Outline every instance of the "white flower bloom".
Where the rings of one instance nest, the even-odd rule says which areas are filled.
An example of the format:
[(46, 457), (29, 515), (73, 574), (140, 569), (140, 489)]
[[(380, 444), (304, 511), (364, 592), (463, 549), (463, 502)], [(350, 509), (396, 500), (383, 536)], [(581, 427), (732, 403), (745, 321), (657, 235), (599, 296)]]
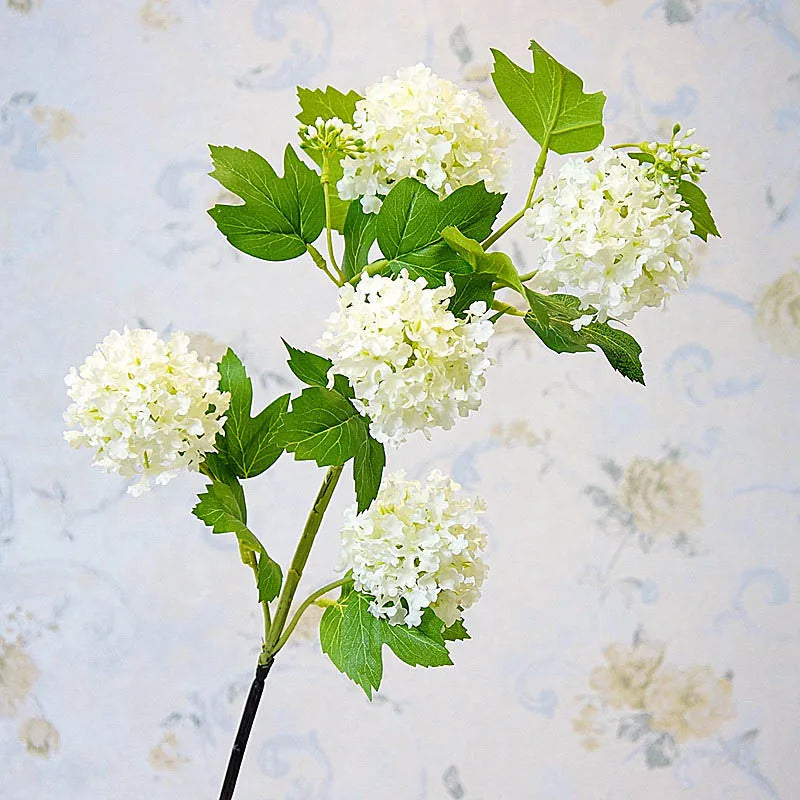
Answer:
[(649, 714), (651, 727), (656, 730), (667, 732), (679, 743), (692, 738), (704, 738), (713, 734), (726, 722), (735, 717), (731, 681), (726, 678), (718, 678), (709, 666), (696, 666), (685, 669), (662, 670), (649, 685), (645, 694), (644, 707)]
[(435, 469), (429, 475), (425, 484), (406, 480), (403, 471), (385, 477), (376, 498), (367, 510), (357, 515), (355, 505), (347, 510), (341, 536), (340, 568), (352, 570), (356, 590), (375, 596), (369, 610), (376, 616), (388, 618), (390, 624), (420, 625), (423, 610), (429, 606), (448, 627), (461, 617), (461, 611), (475, 603), (488, 570), (480, 555), (486, 545), (486, 537), (478, 522), (478, 515), (485, 511), (485, 503), (479, 498), (459, 497), (459, 485)]
[(319, 344), (333, 362), (332, 372), (347, 376), (354, 390), (354, 404), (362, 414), (369, 417), (371, 434), (379, 441), (398, 447), (412, 431), (422, 430), (427, 437), (431, 428), (450, 429), (457, 418), (479, 408), (487, 369), (491, 363), (485, 351), (494, 329), (486, 317), (486, 303), (478, 302), (472, 305), (465, 319), (457, 319), (447, 306), (455, 290), (449, 273), (444, 287), (428, 289), (423, 278), (411, 280), (404, 269), (397, 278), (364, 275), (355, 287), (347, 283), (339, 291), (339, 310), (330, 316)]
[(541, 201), (525, 212), (528, 236), (544, 242), (536, 284), (538, 288), (553, 292), (565, 292), (580, 297), (582, 308), (596, 307), (600, 322), (608, 318), (628, 319), (644, 306), (662, 306), (666, 297), (684, 287), (692, 272), (692, 256), (689, 242), (693, 226), (690, 211), (681, 209), (682, 200), (674, 185), (655, 176), (647, 164), (641, 164), (623, 152), (600, 146), (587, 163), (583, 158), (573, 158), (565, 162), (558, 174), (544, 184)]
[(452, 82), (438, 78), (422, 64), (399, 70), (396, 78), (385, 78), (367, 89), (364, 98), (357, 103), (354, 118), (355, 133), (364, 141), (365, 154), (342, 160), (344, 175), (336, 186), (342, 199), (360, 198), (365, 212), (376, 212), (393, 184), (405, 177), (415, 177), (442, 198), (459, 187), (484, 181), (490, 191), (498, 190), (505, 167), (503, 151), (511, 139), (507, 130), (489, 118), (485, 105), (475, 93), (460, 89)]
[(86, 360), (79, 370), (72, 368), (65, 379), (72, 402), (64, 416), (66, 423), (78, 429), (65, 432), (65, 438), (73, 447), (85, 446), (96, 450), (94, 464), (127, 477), (141, 476), (139, 482), (128, 488), (131, 494), (138, 495), (149, 489), (152, 483), (165, 484), (183, 468), (197, 470), (205, 453), (213, 450), (216, 435), (222, 431), (230, 395), (219, 391), (220, 376), (216, 365), (208, 358), (200, 360), (195, 352), (188, 349), (189, 337), (177, 332), (166, 343), (153, 330), (125, 328), (123, 332), (112, 331)]

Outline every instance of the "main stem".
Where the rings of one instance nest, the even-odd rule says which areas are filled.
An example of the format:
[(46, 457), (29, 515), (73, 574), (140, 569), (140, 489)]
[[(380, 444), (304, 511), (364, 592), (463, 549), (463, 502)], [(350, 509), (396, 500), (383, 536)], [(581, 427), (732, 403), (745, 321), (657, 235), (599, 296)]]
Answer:
[[(279, 639), (314, 541), (342, 471), (342, 465), (329, 468), (318, 492), (302, 533), (286, 577), (272, 624), (267, 626), (266, 638), (236, 736), (220, 794), (219, 800), (231, 800), (233, 795), (245, 750), (261, 698), (266, 678), (274, 662), (274, 653), (278, 651), (276, 645)], [(265, 609), (265, 624), (267, 618)]]
[(219, 800), (231, 800), (235, 789), (245, 750), (251, 731), (263, 691), (265, 681), (273, 664), (274, 659), (270, 658), (264, 663), (259, 663), (250, 689), (236, 736), (220, 793)]
[(299, 540), (291, 563), (285, 578), (283, 587), (275, 613), (270, 633), (264, 652), (267, 657), (274, 655), (275, 646), (281, 636), (294, 596), (323, 517), (342, 472), (343, 466), (332, 466), (328, 470), (309, 514), (303, 531)]

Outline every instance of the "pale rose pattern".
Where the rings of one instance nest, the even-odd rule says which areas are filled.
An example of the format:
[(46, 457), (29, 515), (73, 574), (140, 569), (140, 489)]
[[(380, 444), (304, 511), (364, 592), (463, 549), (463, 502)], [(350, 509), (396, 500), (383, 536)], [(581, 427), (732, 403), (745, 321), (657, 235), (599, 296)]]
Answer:
[(774, 352), (800, 358), (800, 271), (794, 270), (783, 275), (765, 289), (755, 303), (756, 312), (755, 323), (763, 337), (768, 341)]
[(672, 669), (659, 672), (646, 687), (644, 706), (650, 715), (650, 723), (653, 728), (670, 734), (680, 744), (692, 738), (705, 738), (717, 732), (723, 724), (735, 717), (732, 695), (732, 685), (730, 679), (718, 677), (709, 666), (696, 666), (685, 669)]
[(679, 746), (691, 740), (705, 739), (722, 733), (726, 724), (735, 718), (732, 681), (729, 676), (720, 676), (710, 666), (702, 665), (678, 668), (666, 662), (664, 644), (643, 640), (638, 633), (632, 644), (612, 643), (604, 649), (605, 663), (592, 671), (588, 684), (595, 694), (588, 697), (572, 720), (572, 727), (586, 750), (595, 750), (601, 746), (604, 735), (611, 729), (616, 729), (616, 738), (641, 744), (649, 768), (668, 766), (680, 756)]
[(31, 690), (38, 676), (38, 670), (35, 663), (21, 645), (7, 642), (0, 637), (0, 717), (10, 717), (15, 715), (19, 707), (24, 701)]
[(645, 643), (638, 643), (630, 647), (615, 643), (608, 646), (604, 652), (606, 665), (595, 669), (591, 674), (590, 685), (597, 693), (603, 703), (614, 708), (643, 708), (645, 692), (655, 672), (663, 661), (664, 655), (662, 646)]
[(150, 751), (148, 755), (148, 762), (154, 769), (161, 770), (175, 770), (183, 764), (187, 763), (189, 760), (181, 751), (177, 735), (173, 732), (167, 731), (163, 735), (158, 743)]
[(627, 466), (617, 490), (617, 499), (621, 507), (631, 513), (638, 532), (653, 536), (676, 537), (702, 526), (702, 499), (699, 474), (676, 459), (668, 458), (657, 461), (646, 458), (636, 458)]
[(48, 720), (42, 717), (36, 717), (26, 720), (21, 726), (19, 732), (19, 738), (24, 744), (28, 753), (44, 758), (48, 758), (59, 750), (60, 736), (54, 725)]

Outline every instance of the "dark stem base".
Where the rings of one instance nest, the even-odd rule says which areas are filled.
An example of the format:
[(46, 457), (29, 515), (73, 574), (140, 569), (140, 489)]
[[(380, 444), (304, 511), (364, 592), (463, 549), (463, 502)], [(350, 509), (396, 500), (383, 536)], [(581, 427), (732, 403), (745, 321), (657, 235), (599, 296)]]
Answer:
[(220, 795), (218, 800), (231, 800), (234, 792), (243, 757), (263, 691), (265, 681), (275, 659), (270, 658), (265, 664), (259, 664), (247, 698), (228, 764)]

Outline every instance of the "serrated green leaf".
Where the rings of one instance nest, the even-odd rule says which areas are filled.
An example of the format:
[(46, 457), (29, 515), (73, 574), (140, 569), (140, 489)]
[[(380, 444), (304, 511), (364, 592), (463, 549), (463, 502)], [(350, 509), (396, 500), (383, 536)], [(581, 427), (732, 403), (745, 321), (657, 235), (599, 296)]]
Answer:
[(481, 240), (488, 236), (506, 195), (487, 192), (483, 182), (461, 187), (441, 201), (435, 193), (413, 178), (405, 178), (397, 183), (387, 195), (377, 216), (377, 241), (391, 271), (395, 274), (406, 268), (411, 278), (423, 276), (431, 287), (445, 284), (445, 273), (464, 274), (472, 271), (471, 266), (448, 246), (440, 232), (451, 225), (457, 228), (466, 236)]
[(293, 452), (296, 460), (314, 460), (320, 466), (336, 466), (344, 464), (355, 455), (366, 434), (366, 422), (349, 401), (336, 391), (320, 387), (306, 388), (298, 397), (293, 398), (291, 411), (285, 415), (277, 441), (289, 452)]
[(444, 641), (468, 640), (471, 638), (464, 624), (463, 620), (459, 619), (449, 627), (444, 628), (442, 635)]
[(524, 288), (517, 271), (510, 257), (504, 253), (493, 251), (487, 254), (479, 242), (466, 236), (457, 228), (451, 226), (442, 230), (441, 235), (450, 248), (472, 265), (476, 273), (482, 273), (491, 275), (494, 281), (502, 286), (514, 289), (524, 296)]
[(325, 120), (337, 117), (344, 122), (352, 124), (356, 103), (363, 98), (356, 92), (352, 90), (345, 94), (329, 85), (326, 89), (308, 89), (301, 87), (297, 87), (297, 93), (301, 111), (296, 117), (300, 123), (307, 125), (313, 125), (319, 117)]
[(327, 654), (335, 666), (363, 689), (368, 698), (372, 699), (372, 691), (379, 688), (382, 676), (382, 649), (383, 641), (380, 621), (369, 612), (369, 598), (354, 591), (351, 583), (342, 588), (341, 596), (337, 602), (327, 607), (320, 622), (320, 640), (323, 652)]
[(259, 258), (272, 261), (290, 260), (306, 253), (306, 245), (316, 240), (325, 224), (324, 197), (318, 175), (301, 161), (291, 146), (287, 145), (284, 155), (284, 176), (279, 178), (267, 161), (255, 152), (211, 145), (210, 149), (215, 169), (210, 174), (226, 188), (243, 199), (244, 205), (217, 205), (208, 211), (220, 230), (237, 249)]
[(533, 53), (534, 72), (529, 72), (516, 64), (500, 51), (492, 48), (495, 61), (492, 78), (500, 96), (511, 112), (535, 140), (543, 147), (561, 154), (589, 151), (601, 143), (604, 135), (603, 110), (606, 98), (602, 92), (584, 94), (582, 79), (559, 63), (535, 41), (531, 41), (530, 48)]
[(258, 597), (260, 603), (265, 602), (270, 602), (276, 598), (279, 594), (283, 578), (282, 571), (280, 565), (269, 557), (266, 553), (262, 553), (258, 561), (257, 577)]
[(213, 451), (206, 453), (201, 471), (216, 482), (225, 483), (230, 487), (238, 504), (242, 521), (247, 522), (246, 504), (243, 490), (234, 470), (228, 462), (224, 453), (224, 437), (217, 436), (217, 447), (222, 447), (223, 452)]
[[(328, 375), (333, 363), (329, 359), (310, 352), (297, 349), (282, 340), (290, 355), (288, 365), (293, 373), (304, 383), (310, 386), (319, 386), (323, 388), (328, 388)], [(346, 377), (338, 374), (334, 375), (333, 390), (349, 400), (354, 397), (354, 393)]]
[(198, 502), (192, 510), (193, 515), (200, 519), (208, 526), (212, 528), (213, 533), (223, 533), (230, 532), (235, 534), (241, 548), (261, 554), (265, 553), (263, 546), (257, 538), (249, 529), (243, 520), (240, 507), (232, 489), (228, 484), (214, 482), (206, 486), (206, 492), (198, 495)]
[(345, 248), (342, 265), (345, 276), (348, 280), (358, 274), (369, 261), (369, 253), (377, 235), (377, 215), (364, 213), (359, 201), (351, 204), (344, 223), (343, 233), (345, 241)]
[(265, 408), (254, 418), (250, 417), (253, 396), (252, 383), (243, 364), (230, 347), (219, 362), (220, 380), (220, 389), (231, 393), (231, 402), (227, 413), (223, 436), (217, 437), (217, 450), (227, 466), (238, 478), (249, 478), (260, 474), (270, 467), (280, 456), (282, 449), (276, 442), (275, 436), (281, 425), (282, 416), (288, 408), (289, 394), (279, 397)]
[(310, 386), (315, 386), (327, 388), (328, 382), (328, 372), (332, 366), (332, 362), (328, 358), (306, 351), (295, 348), (282, 339), (290, 357), (287, 363), (290, 369), (300, 381)]
[(644, 376), (640, 358), (641, 348), (633, 337), (607, 323), (593, 322), (575, 331), (571, 323), (584, 314), (594, 313), (593, 308), (581, 310), (579, 298), (564, 294), (542, 295), (525, 288), (531, 311), (524, 316), (525, 323), (536, 333), (546, 346), (558, 353), (588, 352), (591, 344), (599, 347), (613, 368), (631, 380), (644, 384)]
[(698, 185), (690, 181), (682, 180), (677, 187), (687, 209), (691, 212), (693, 225), (693, 233), (706, 242), (708, 235), (721, 237), (710, 210), (705, 193)]
[(444, 642), (441, 622), (429, 607), (423, 611), (421, 625), (411, 628), (404, 625), (390, 625), (386, 619), (380, 618), (381, 633), (384, 641), (399, 659), (412, 666), (430, 667), (452, 665), (452, 661)]
[(354, 458), (353, 470), (355, 489), (357, 501), (357, 513), (360, 513), (368, 508), (377, 495), (380, 485), (386, 458), (383, 444), (375, 440), (366, 432), (358, 446)]

